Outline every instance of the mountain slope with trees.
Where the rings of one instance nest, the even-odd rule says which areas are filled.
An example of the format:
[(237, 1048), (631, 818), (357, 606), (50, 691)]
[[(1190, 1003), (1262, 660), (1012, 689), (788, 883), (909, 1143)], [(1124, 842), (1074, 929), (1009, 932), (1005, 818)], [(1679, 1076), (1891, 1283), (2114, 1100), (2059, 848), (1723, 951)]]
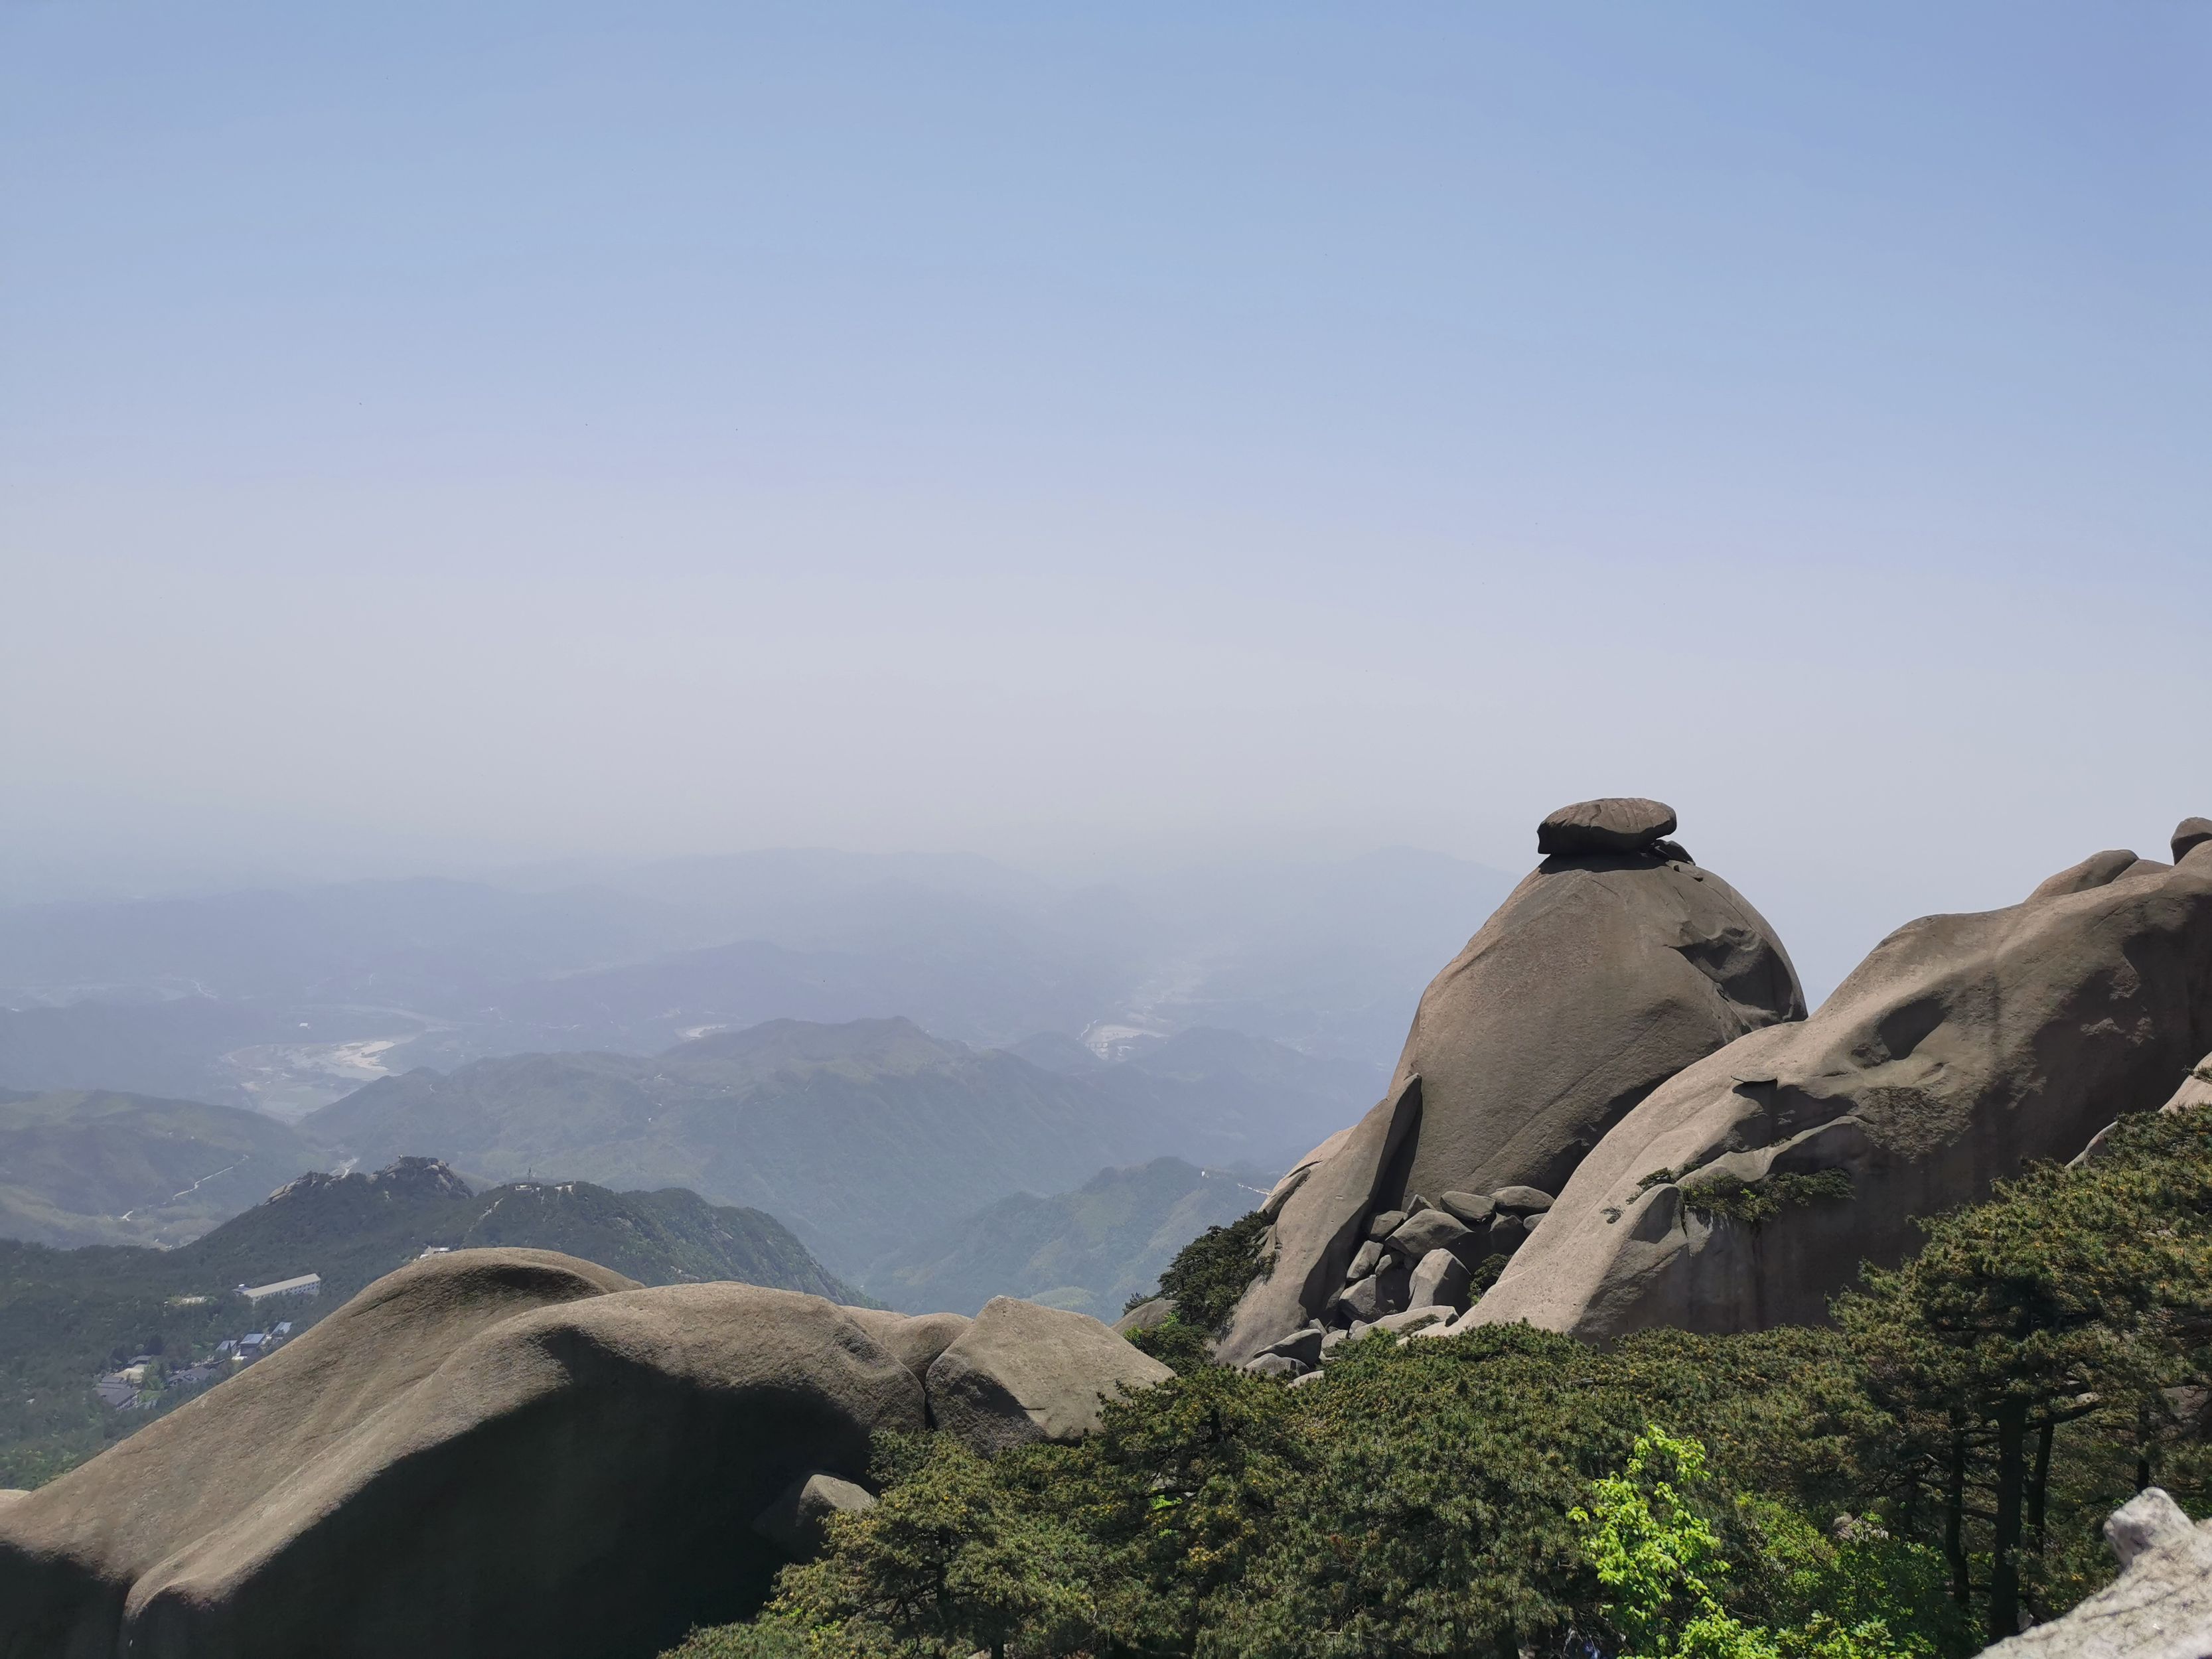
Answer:
[(1206, 1230), (1236, 1219), (1261, 1194), (1249, 1175), (1200, 1170), (1178, 1158), (1157, 1158), (1143, 1164), (1103, 1170), (1074, 1191), (1045, 1197), (1018, 1193), (872, 1266), (862, 1280), (872, 1293), (902, 1310), (975, 1313), (994, 1296), (1007, 1295), (1114, 1320), (1132, 1294), (1152, 1284), (1180, 1249)]
[[(859, 1294), (827, 1272), (775, 1218), (757, 1211), (713, 1206), (690, 1191), (615, 1192), (584, 1182), (526, 1182), (475, 1191), (447, 1166), (410, 1158), (374, 1175), (306, 1175), (195, 1242), (171, 1251), (110, 1246), (64, 1250), (0, 1240), (0, 1487), (35, 1484), (91, 1455), (198, 1390), (149, 1386), (141, 1410), (104, 1406), (92, 1389), (96, 1374), (144, 1354), (160, 1374), (210, 1357), (216, 1344), (285, 1320), (303, 1330), (364, 1286), (429, 1249), (504, 1245), (552, 1249), (594, 1261), (647, 1285), (732, 1279), (855, 1302)], [(319, 1294), (252, 1305), (235, 1290), (313, 1273), (322, 1279)]]
[(115, 1092), (71, 1091), (33, 1095), (0, 1091), (0, 1237), (65, 1248), (95, 1243), (181, 1244), (258, 1201), (284, 1180), (323, 1161), (313, 1142), (283, 1123), (244, 1109)]

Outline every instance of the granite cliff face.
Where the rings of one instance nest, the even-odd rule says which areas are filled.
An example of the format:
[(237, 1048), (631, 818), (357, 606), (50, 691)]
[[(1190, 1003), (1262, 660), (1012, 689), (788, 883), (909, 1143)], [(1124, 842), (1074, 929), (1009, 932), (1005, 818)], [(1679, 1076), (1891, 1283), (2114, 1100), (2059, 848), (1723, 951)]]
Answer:
[[(1517, 1246), (1534, 1205), (1495, 1223), (1498, 1195), (1524, 1189), (1547, 1200), (1610, 1128), (1669, 1076), (1747, 1032), (1803, 1017), (1803, 997), (1787, 954), (1769, 925), (1747, 901), (1670, 839), (1675, 814), (1657, 801), (1612, 798), (1560, 808), (1539, 826), (1540, 863), (1423, 994), (1389, 1093), (1362, 1121), (1319, 1148), (1271, 1196), (1273, 1269), (1246, 1294), (1218, 1350), (1224, 1360), (1247, 1362), (1352, 1296), (1340, 1325), (1405, 1310), (1416, 1266), (1368, 1235), (1378, 1214), (1407, 1219), (1449, 1193), (1492, 1205), (1454, 1245), (1467, 1266)], [(1356, 1295), (1351, 1288), (1393, 1264), (1404, 1272)], [(1368, 1242), (1383, 1245), (1373, 1261), (1359, 1261)]]
[[(2048, 879), (2021, 903), (1988, 914), (1928, 916), (1886, 939), (1808, 1021), (1751, 1032), (1684, 1070), (1629, 1112), (1576, 1170), (1542, 1224), (1465, 1323), (1516, 1321), (1599, 1340), (1660, 1324), (1721, 1332), (1823, 1319), (1828, 1297), (1852, 1280), (1861, 1260), (1894, 1263), (1917, 1242), (1913, 1219), (1978, 1199), (2027, 1159), (2070, 1159), (2116, 1115), (2158, 1108), (2212, 1043), (2212, 840), (2193, 832), (2193, 820), (2177, 832), (2174, 866), (2117, 851), (2098, 854)], [(1729, 1217), (1729, 1193), (1760, 1188), (1792, 1198), (1756, 1225)]]

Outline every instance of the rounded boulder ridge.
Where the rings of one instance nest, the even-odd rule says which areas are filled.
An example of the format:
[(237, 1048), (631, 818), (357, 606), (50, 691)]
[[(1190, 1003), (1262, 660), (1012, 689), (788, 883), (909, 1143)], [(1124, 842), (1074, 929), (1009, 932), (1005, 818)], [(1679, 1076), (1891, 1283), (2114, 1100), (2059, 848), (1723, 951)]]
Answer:
[(1539, 856), (1642, 851), (1672, 834), (1678, 825), (1674, 811), (1663, 803), (1643, 798), (1603, 798), (1560, 807), (1545, 817), (1538, 828)]
[[(2117, 1113), (2157, 1109), (2212, 1042), (2212, 854), (2074, 890), (2049, 891), (1996, 912), (1923, 917), (1887, 938), (1807, 1022), (1752, 1032), (1674, 1078), (1633, 1109), (1577, 1168), (1540, 1229), (1462, 1323), (1527, 1322), (1601, 1341), (1657, 1325), (1721, 1333), (1823, 1320), (1828, 1298), (1854, 1279), (1862, 1260), (1890, 1266), (1919, 1246), (1915, 1218), (1978, 1200), (2027, 1159), (2072, 1159)], [(1757, 1230), (1696, 1207), (1700, 1182), (1839, 1175), (1850, 1188), (1784, 1206)]]
[(413, 1659), (590, 1659), (611, 1652), (658, 1652), (694, 1625), (743, 1617), (758, 1605), (785, 1553), (751, 1528), (753, 1521), (800, 1475), (863, 1476), (874, 1431), (924, 1427), (923, 1386), (905, 1365), (827, 1300), (729, 1282), (642, 1289), (601, 1267), (548, 1251), (457, 1250), (390, 1274), (270, 1357), (0, 1513), (0, 1653), (159, 1654), (178, 1659), (285, 1659), (305, 1652), (355, 1659), (406, 1653)]
[(1042, 1440), (1071, 1442), (1098, 1428), (1103, 1402), (1124, 1390), (1146, 1388), (1173, 1376), (1170, 1369), (1089, 1316), (1000, 1296), (992, 1299), (929, 1368), (927, 1379), (929, 1409), (936, 1426), (957, 1437), (984, 1455)]

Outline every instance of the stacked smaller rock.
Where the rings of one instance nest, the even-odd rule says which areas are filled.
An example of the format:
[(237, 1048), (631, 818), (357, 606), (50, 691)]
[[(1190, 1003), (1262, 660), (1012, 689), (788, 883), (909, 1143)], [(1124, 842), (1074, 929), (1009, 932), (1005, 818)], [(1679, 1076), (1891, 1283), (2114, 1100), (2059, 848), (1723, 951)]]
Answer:
[(1527, 1186), (1508, 1186), (1487, 1195), (1447, 1191), (1433, 1204), (1418, 1194), (1408, 1194), (1398, 1206), (1375, 1213), (1365, 1228), (1366, 1238), (1351, 1259), (1344, 1285), (1321, 1316), (1270, 1346), (1243, 1365), (1250, 1372), (1295, 1380), (1323, 1365), (1343, 1343), (1377, 1328), (1402, 1334), (1422, 1326), (1450, 1320), (1471, 1305), (1473, 1271), (1485, 1261), (1516, 1251), (1553, 1203), (1553, 1196)]

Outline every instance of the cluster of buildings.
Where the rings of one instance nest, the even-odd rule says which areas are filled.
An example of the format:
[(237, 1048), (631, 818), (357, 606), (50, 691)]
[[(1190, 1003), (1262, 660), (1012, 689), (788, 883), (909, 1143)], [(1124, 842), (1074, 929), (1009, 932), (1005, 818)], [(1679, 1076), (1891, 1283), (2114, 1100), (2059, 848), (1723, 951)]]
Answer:
[[(204, 1386), (270, 1352), (291, 1336), (295, 1323), (286, 1319), (237, 1337), (220, 1340), (210, 1357), (166, 1371), (161, 1357), (147, 1354), (134, 1356), (127, 1364), (100, 1376), (94, 1386), (102, 1402), (118, 1411), (153, 1409), (160, 1405), (166, 1391)], [(237, 1285), (234, 1290), (257, 1311), (264, 1303), (289, 1297), (319, 1296), (321, 1282), (318, 1274), (310, 1273), (258, 1286)], [(200, 1303), (207, 1297), (179, 1298), (182, 1303)]]

